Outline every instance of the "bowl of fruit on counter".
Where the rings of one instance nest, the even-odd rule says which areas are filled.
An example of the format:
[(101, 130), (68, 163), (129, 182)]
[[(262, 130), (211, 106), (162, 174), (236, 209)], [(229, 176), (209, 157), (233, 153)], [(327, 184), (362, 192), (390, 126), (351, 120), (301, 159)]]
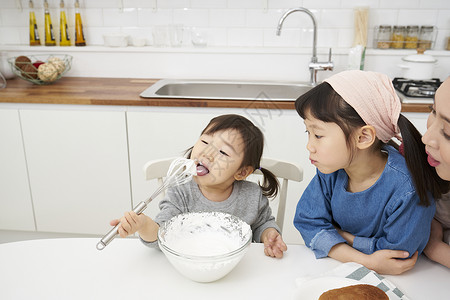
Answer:
[(62, 77), (66, 72), (70, 70), (72, 62), (72, 56), (63, 54), (46, 54), (44, 55), (23, 55), (9, 58), (8, 61), (14, 74), (21, 78), (34, 84), (43, 85), (53, 83)]

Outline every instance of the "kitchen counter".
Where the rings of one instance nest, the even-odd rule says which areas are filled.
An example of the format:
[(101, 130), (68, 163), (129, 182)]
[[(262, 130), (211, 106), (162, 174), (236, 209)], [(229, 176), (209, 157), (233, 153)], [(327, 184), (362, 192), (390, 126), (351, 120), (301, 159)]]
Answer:
[[(156, 79), (110, 78), (76, 77), (64, 77), (57, 81), (48, 85), (35, 85), (19, 78), (11, 79), (7, 81), (7, 88), (0, 90), (0, 103), (70, 104), (91, 105), (147, 106), (186, 107), (222, 107), (245, 108), (286, 109), (294, 109), (294, 102), (290, 101), (278, 101), (258, 100), (248, 101), (244, 100), (184, 99), (157, 99), (141, 98), (139, 94), (158, 80)], [(402, 104), (402, 112), (429, 112), (429, 104)]]

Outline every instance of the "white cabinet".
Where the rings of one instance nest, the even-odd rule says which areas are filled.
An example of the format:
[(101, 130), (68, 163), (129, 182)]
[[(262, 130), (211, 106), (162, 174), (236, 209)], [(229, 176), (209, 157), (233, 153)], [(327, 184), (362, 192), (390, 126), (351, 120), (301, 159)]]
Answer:
[(32, 204), (29, 185), (21, 131), (19, 113), (18, 109), (0, 109), (0, 193), (0, 229), (34, 231), (35, 227)]
[(109, 220), (121, 216), (123, 212), (131, 208), (131, 201), (126, 131), (126, 119), (124, 111), (92, 111), (51, 109), (47, 110), (20, 110), (24, 141), (29, 173), (30, 184), (36, 220), (37, 231), (100, 234), (106, 233), (109, 228)]
[(425, 113), (402, 113), (404, 116), (410, 120), (422, 135), (426, 132), (427, 126), (427, 121), (429, 114)]

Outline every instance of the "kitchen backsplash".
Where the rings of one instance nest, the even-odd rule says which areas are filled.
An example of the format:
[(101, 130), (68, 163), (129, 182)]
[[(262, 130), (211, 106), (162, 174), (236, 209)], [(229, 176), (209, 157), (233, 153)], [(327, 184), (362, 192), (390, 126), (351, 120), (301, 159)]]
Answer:
[[(354, 8), (360, 6), (369, 6), (369, 21), (368, 46), (372, 48), (373, 32), (375, 26), (383, 24), (408, 25), (433, 25), (439, 29), (434, 50), (445, 50), (447, 38), (450, 34), (450, 0), (261, 0), (80, 0), (85, 37), (88, 45), (104, 45), (103, 34), (122, 32), (132, 37), (145, 38), (147, 46), (153, 43), (152, 30), (159, 25), (183, 24), (184, 30), (182, 47), (192, 47), (191, 39), (193, 30), (207, 32), (207, 45), (215, 47), (301, 47), (310, 48), (312, 43), (312, 22), (306, 14), (297, 14), (286, 19), (281, 36), (275, 34), (276, 26), (281, 15), (289, 8), (302, 6), (311, 10), (318, 20), (318, 47), (347, 48), (352, 46), (354, 31)], [(1, 0), (0, 5), (0, 45), (28, 45), (29, 39), (28, 0)], [(48, 0), (55, 35), (59, 35), (59, 0)], [(44, 36), (44, 17), (43, 0), (33, 0), (40, 36)], [(64, 0), (68, 15), (69, 32), (73, 42), (74, 30), (74, 0)]]

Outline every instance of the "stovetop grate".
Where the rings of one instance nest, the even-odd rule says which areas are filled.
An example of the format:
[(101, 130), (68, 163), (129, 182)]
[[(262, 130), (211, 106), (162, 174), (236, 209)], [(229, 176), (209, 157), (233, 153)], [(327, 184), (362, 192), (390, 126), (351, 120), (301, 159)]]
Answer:
[(404, 95), (408, 97), (417, 98), (434, 98), (435, 93), (437, 89), (438, 89), (442, 82), (437, 78), (426, 80), (414, 80), (403, 78), (394, 78), (393, 83), (394, 88), (400, 92)]

